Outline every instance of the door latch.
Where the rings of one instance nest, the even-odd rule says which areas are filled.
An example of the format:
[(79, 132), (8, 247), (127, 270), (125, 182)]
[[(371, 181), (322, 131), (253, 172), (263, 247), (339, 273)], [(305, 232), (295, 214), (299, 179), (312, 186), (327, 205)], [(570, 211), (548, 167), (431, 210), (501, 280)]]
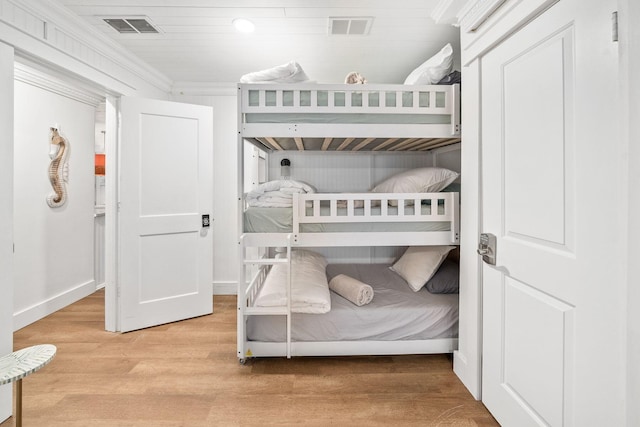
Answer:
[(496, 265), (496, 244), (497, 240), (495, 235), (488, 233), (480, 233), (480, 240), (478, 246), (477, 253), (482, 256), (483, 261), (491, 265)]

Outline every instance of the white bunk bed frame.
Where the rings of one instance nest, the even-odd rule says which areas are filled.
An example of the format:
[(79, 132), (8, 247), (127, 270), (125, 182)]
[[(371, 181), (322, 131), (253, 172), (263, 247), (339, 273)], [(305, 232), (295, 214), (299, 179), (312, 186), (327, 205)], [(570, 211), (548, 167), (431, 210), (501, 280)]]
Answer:
[[(239, 254), (237, 356), (242, 364), (249, 357), (416, 354), (451, 353), (457, 348), (457, 338), (387, 341), (346, 341), (296, 342), (291, 340), (291, 274), (287, 286), (287, 305), (283, 307), (255, 307), (253, 303), (272, 265), (285, 262), (290, 269), (292, 247), (459, 245), (459, 193), (443, 193), (395, 194), (389, 193), (294, 194), (292, 231), (288, 233), (243, 233), (244, 196), (239, 198)], [(350, 150), (427, 150), (460, 142), (459, 86), (349, 85), (288, 85), (242, 84), (238, 86), (239, 103), (238, 146), (239, 194), (244, 194), (244, 139), (268, 151), (282, 150), (282, 138), (292, 139), (297, 150), (311, 149), (305, 139), (324, 138), (320, 150), (345, 150), (351, 145)], [(248, 123), (248, 114), (316, 113), (317, 114), (411, 114), (432, 114), (449, 116), (449, 123), (410, 124), (332, 123)], [(356, 223), (371, 222), (399, 223), (449, 221), (450, 231), (382, 232), (303, 232), (304, 224)], [(286, 342), (248, 341), (246, 334), (246, 318), (259, 315), (273, 315), (286, 316)], [(273, 258), (266, 256), (249, 258), (247, 250), (251, 248), (286, 248), (286, 258)], [(369, 97), (377, 93), (377, 99), (396, 99), (388, 106), (383, 102), (370, 106)], [(397, 201), (398, 209), (393, 214), (386, 208), (389, 200)], [(433, 209), (425, 213), (420, 207), (423, 200), (429, 200)], [(338, 214), (337, 201), (346, 201), (347, 210)], [(328, 98), (328, 105), (314, 106), (320, 96)], [(373, 201), (380, 201), (380, 210), (374, 215), (371, 209)], [(329, 214), (319, 212), (321, 204), (330, 206)], [(248, 277), (247, 269), (250, 265), (257, 269), (252, 277)], [(365, 204), (361, 210), (355, 209), (356, 200)], [(360, 105), (351, 105), (357, 92)], [(443, 203), (443, 212), (439, 213), (438, 202)], [(408, 215), (403, 208), (412, 204)], [(412, 105), (406, 105), (407, 97), (413, 100)], [(331, 105), (339, 97), (339, 105)], [(436, 93), (441, 99), (436, 103)]]

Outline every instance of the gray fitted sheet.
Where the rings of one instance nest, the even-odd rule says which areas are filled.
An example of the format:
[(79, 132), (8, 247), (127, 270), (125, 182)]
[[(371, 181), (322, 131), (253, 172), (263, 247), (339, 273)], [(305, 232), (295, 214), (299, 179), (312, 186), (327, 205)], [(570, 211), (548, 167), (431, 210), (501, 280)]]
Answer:
[[(372, 222), (352, 223), (309, 223), (301, 224), (301, 231), (306, 232), (386, 232), (393, 231), (397, 232), (412, 231), (450, 231), (451, 224), (447, 221), (436, 221), (432, 222), (408, 222), (388, 223), (384, 222), (376, 223)], [(244, 211), (244, 232), (267, 233), (283, 233), (292, 231), (293, 217), (293, 208), (251, 207)], [(410, 215), (413, 211), (413, 207), (405, 207), (405, 214)], [(427, 205), (421, 205), (423, 212), (429, 212), (431, 208)], [(380, 211), (380, 207), (371, 207), (372, 215)], [(390, 214), (397, 211), (397, 207), (387, 207)], [(322, 207), (320, 211), (328, 214), (330, 207)], [(443, 214), (443, 206), (439, 206), (439, 213)], [(345, 207), (337, 211), (344, 211)]]
[[(419, 340), (441, 338), (456, 338), (458, 333), (458, 294), (431, 294), (425, 288), (415, 293), (404, 280), (389, 268), (388, 264), (332, 264), (327, 267), (327, 273), (329, 280), (337, 274), (346, 274), (372, 286), (374, 290), (374, 298), (370, 304), (359, 307), (335, 293), (331, 291), (331, 311), (324, 314), (292, 314), (292, 341), (337, 341), (370, 340), (380, 341)], [(286, 321), (284, 316), (249, 316), (247, 322), (247, 338), (254, 341), (283, 342), (286, 338)]]

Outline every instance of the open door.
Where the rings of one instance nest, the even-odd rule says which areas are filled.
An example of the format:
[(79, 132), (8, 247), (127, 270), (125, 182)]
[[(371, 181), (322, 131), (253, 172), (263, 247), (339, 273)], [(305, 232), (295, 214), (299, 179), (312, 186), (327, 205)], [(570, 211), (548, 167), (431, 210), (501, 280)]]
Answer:
[(487, 247), (478, 248), (486, 254), (483, 269), (483, 402), (502, 426), (623, 425), (624, 411), (614, 409), (624, 398), (622, 320), (624, 290), (621, 263), (615, 260), (623, 251), (619, 243), (623, 228), (609, 208), (621, 205), (621, 193), (611, 186), (619, 172), (622, 148), (617, 130), (617, 46), (611, 39), (611, 12), (615, 10), (615, 1), (605, 0), (584, 5), (578, 0), (564, 0), (557, 3), (486, 54), (482, 61), (482, 152), (483, 240)]
[(124, 332), (212, 313), (212, 266), (213, 246), (209, 220), (212, 209), (213, 126), (212, 109), (208, 107), (145, 99), (122, 97), (121, 102), (121, 113), (119, 237), (119, 291), (118, 295), (119, 317), (119, 330)]

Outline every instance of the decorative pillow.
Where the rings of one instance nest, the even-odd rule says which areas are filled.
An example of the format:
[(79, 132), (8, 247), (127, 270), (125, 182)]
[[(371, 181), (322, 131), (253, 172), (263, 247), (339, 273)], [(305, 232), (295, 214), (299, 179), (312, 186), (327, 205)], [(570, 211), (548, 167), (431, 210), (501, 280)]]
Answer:
[[(458, 173), (444, 168), (429, 167), (414, 169), (397, 174), (387, 179), (374, 187), (371, 191), (375, 193), (421, 193), (438, 192), (442, 190), (454, 181), (459, 175)], [(389, 205), (396, 206), (397, 201), (390, 201)]]
[(438, 269), (450, 251), (456, 247), (452, 246), (414, 246), (407, 249), (397, 262), (393, 264), (390, 268), (401, 276), (409, 285), (413, 291), (417, 292), (428, 282)]
[(405, 85), (423, 85), (436, 84), (450, 73), (452, 69), (453, 57), (453, 49), (451, 44), (447, 44), (436, 54), (430, 58), (421, 65), (411, 72), (404, 82)]
[(431, 279), (426, 283), (425, 287), (430, 293), (437, 294), (459, 293), (459, 264), (455, 261), (449, 258), (445, 259)]

